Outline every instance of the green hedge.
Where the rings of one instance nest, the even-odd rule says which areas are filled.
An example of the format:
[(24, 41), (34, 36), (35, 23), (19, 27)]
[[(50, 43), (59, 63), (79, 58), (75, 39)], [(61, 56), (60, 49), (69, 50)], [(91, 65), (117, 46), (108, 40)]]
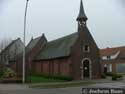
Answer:
[(113, 76), (113, 73), (109, 72), (104, 74), (107, 76)]
[(73, 79), (73, 78), (69, 76), (58, 75), (54, 75), (44, 74), (34, 73), (30, 73), (30, 77), (31, 76), (44, 77), (44, 78), (57, 79), (61, 80), (72, 81)]
[(3, 74), (4, 74), (3, 69), (0, 69), (0, 78), (2, 78)]
[(112, 76), (112, 80), (117, 80), (118, 78), (122, 78), (123, 76), (119, 74), (113, 74)]

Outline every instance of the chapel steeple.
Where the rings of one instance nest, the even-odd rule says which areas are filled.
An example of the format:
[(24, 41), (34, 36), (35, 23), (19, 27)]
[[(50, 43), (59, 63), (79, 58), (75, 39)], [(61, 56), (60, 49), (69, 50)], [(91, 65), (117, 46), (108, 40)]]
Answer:
[(78, 14), (77, 20), (79, 24), (86, 24), (87, 19), (88, 19), (85, 13), (82, 0), (81, 0), (80, 7), (79, 16)]

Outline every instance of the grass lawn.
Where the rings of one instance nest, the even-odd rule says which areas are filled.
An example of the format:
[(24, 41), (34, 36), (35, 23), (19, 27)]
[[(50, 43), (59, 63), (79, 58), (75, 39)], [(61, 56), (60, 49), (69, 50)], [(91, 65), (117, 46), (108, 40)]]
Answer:
[(46, 82), (67, 82), (64, 80), (56, 79), (48, 78), (40, 76), (30, 76), (29, 79), (31, 82), (32, 83), (36, 83), (43, 82), (41, 83)]
[(96, 84), (93, 82), (88, 81), (80, 82), (82, 81), (78, 82), (80, 81), (76, 82), (75, 82), (71, 80), (71, 82), (68, 78), (67, 80), (67, 77), (60, 77), (62, 78), (59, 77), (55, 78), (57, 77), (53, 77), (49, 76), (51, 77), (46, 76), (34, 75), (30, 75), (29, 79), (31, 82), (31, 84), (29, 84), (30, 89), (31, 88), (42, 88), (46, 89), (53, 88), (60, 88), (73, 87), (86, 86), (92, 84)]
[(60, 83), (56, 84), (58, 83), (54, 84), (46, 84), (32, 85), (28, 86), (31, 88), (36, 88), (45, 89), (56, 88), (60, 88), (73, 87), (86, 86), (88, 85), (95, 84), (94, 82), (78, 82), (72, 83), (74, 82), (69, 83), (67, 82), (63, 82), (65, 83)]

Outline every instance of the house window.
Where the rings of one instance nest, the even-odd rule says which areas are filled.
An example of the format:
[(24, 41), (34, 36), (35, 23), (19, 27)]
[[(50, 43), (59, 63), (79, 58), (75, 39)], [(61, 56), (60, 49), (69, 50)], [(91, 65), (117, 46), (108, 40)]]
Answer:
[(85, 52), (89, 52), (90, 51), (90, 47), (88, 45), (84, 45), (83, 48), (84, 53)]
[(111, 58), (111, 56), (107, 56), (107, 60), (110, 60)]

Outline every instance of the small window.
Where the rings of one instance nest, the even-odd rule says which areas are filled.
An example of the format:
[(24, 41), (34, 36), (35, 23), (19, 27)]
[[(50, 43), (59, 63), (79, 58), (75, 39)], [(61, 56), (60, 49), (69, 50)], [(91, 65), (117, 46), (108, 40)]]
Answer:
[(109, 56), (107, 56), (107, 60), (110, 60), (112, 58)]
[(83, 51), (85, 52), (89, 52), (90, 50), (90, 49), (88, 45), (84, 45), (86, 46), (83, 46)]

